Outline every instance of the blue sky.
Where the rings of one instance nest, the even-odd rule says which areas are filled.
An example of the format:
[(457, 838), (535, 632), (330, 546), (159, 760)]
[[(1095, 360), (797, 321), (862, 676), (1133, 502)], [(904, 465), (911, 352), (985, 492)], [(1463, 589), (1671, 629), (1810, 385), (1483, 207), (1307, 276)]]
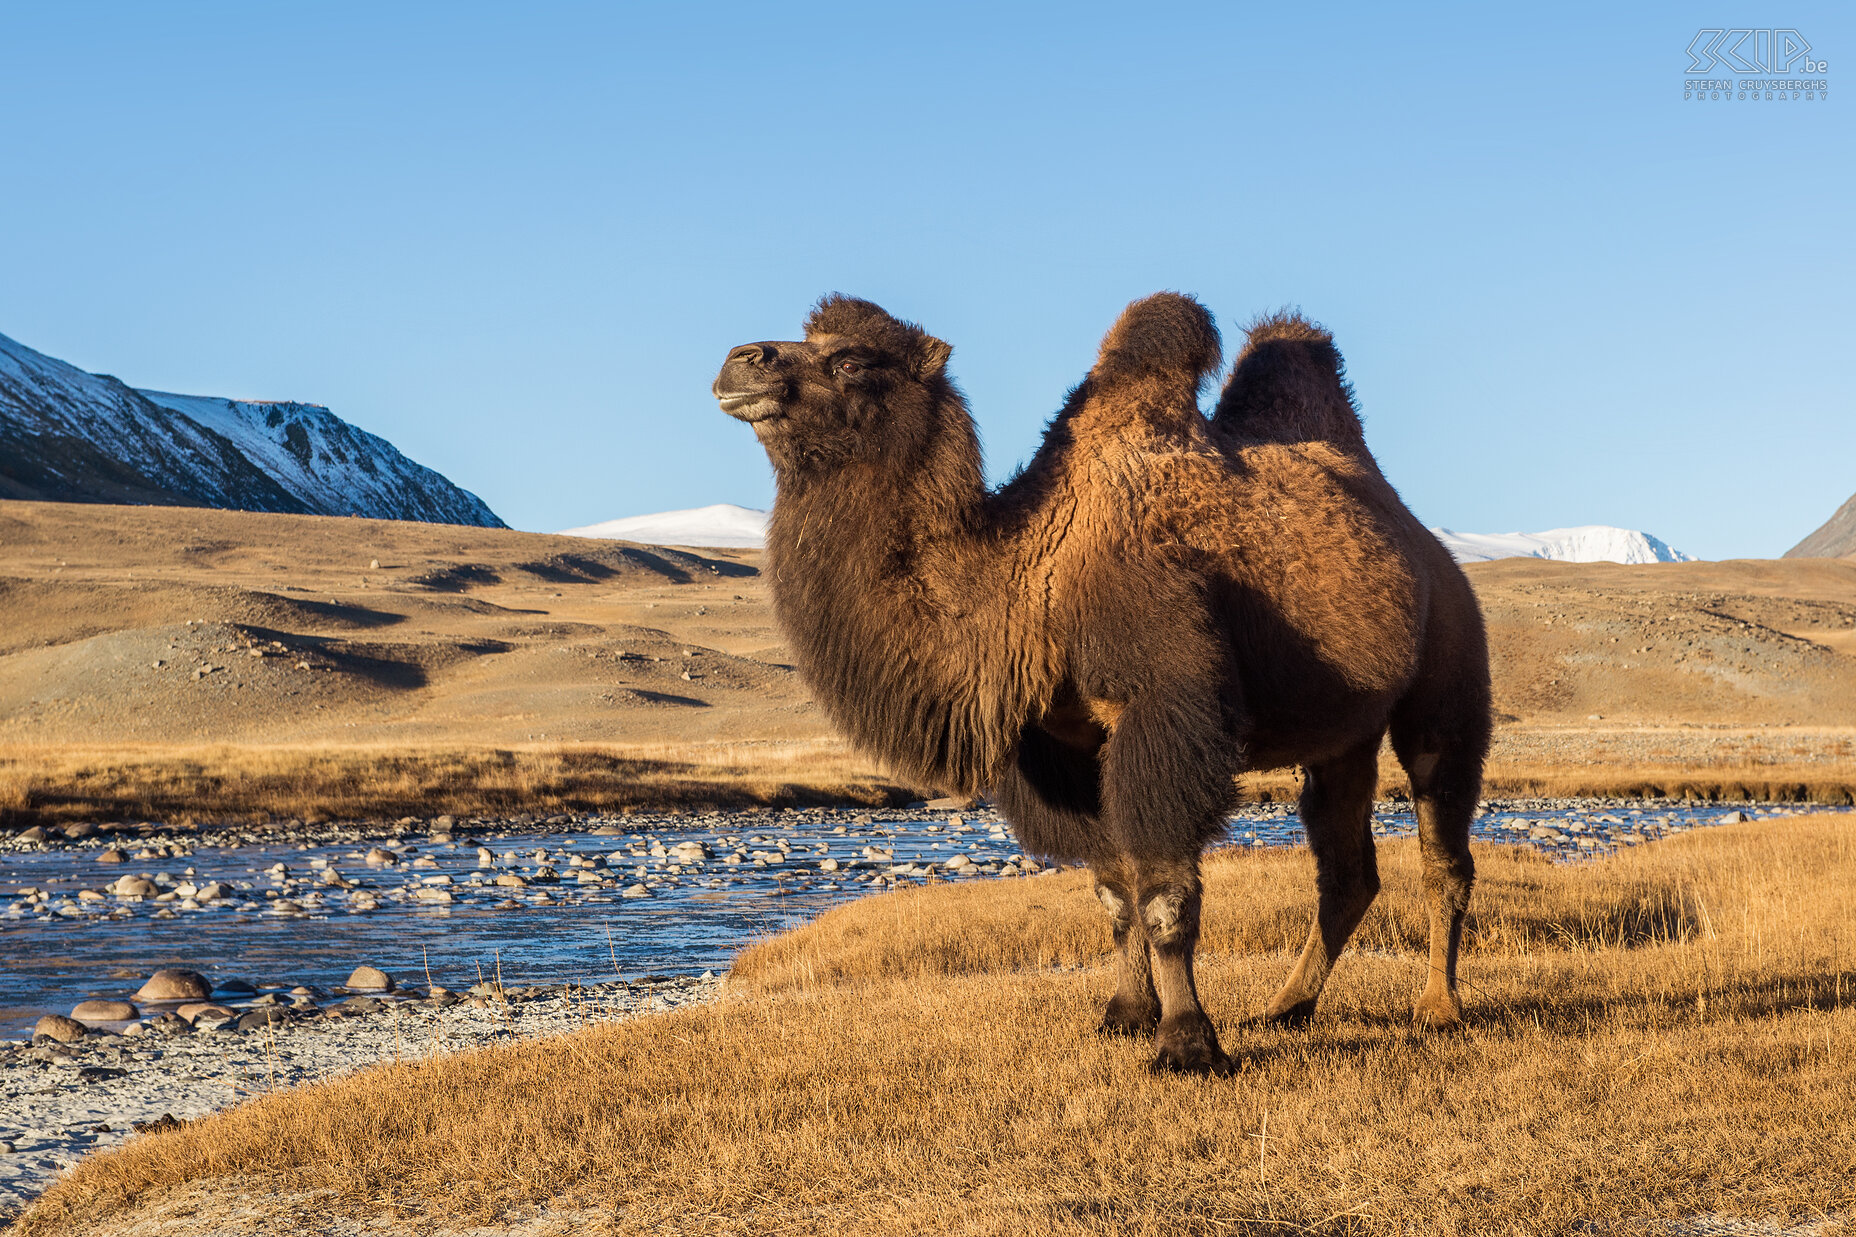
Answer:
[(1425, 522), (1487, 533), (1599, 522), (1646, 529), (1703, 557), (1778, 555), (1856, 492), (1852, 155), (1856, 132), (1840, 89), (1823, 102), (1684, 102), (1685, 49), (1704, 24), (1797, 28), (1841, 83), (1852, 41), (1848, 7), (1737, 2), (1730, 12), (1671, 6), (1514, 7), (999, 5), (8, 5), (1, 48), (0, 333), (141, 387), (322, 402), (481, 495), (515, 527), (549, 530), (668, 507), (771, 501), (771, 475), (751, 434), (716, 411), (707, 384), (731, 344), (794, 335), (810, 301), (836, 289), (872, 298), (949, 340), (998, 479), (1035, 450), (1043, 424), (1123, 303), (1160, 287), (1194, 291), (1218, 314), (1231, 350), (1242, 320), (1293, 303), (1337, 333), (1383, 466)]

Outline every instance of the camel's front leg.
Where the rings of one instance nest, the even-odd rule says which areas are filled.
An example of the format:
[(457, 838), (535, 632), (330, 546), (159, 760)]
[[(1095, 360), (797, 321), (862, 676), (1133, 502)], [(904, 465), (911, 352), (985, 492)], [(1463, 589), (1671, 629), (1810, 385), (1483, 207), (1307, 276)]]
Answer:
[(1149, 949), (1145, 932), (1134, 916), (1134, 892), (1132, 883), (1118, 873), (1106, 873), (1097, 870), (1096, 895), (1112, 918), (1115, 944), (1119, 955), (1117, 988), (1106, 1007), (1100, 1029), (1103, 1033), (1133, 1036), (1148, 1036), (1153, 1034), (1161, 1019), (1161, 1005), (1155, 987)]
[(1220, 1045), (1214, 1028), (1198, 999), (1194, 974), (1194, 956), (1200, 928), (1201, 888), (1197, 857), (1189, 861), (1147, 862), (1139, 866), (1139, 917), (1152, 954), (1153, 982), (1160, 1002), (1161, 1016), (1156, 1039), (1155, 1069), (1224, 1074), (1231, 1065)]

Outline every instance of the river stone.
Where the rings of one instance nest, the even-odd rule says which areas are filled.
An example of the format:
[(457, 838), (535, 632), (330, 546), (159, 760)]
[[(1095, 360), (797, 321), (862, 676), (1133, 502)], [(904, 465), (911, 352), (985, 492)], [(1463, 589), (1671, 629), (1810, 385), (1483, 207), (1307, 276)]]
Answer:
[(140, 1013), (134, 1005), (126, 1001), (107, 999), (91, 999), (79, 1003), (71, 1012), (70, 1017), (83, 1022), (112, 1022), (134, 1020)]
[(285, 1008), (274, 1006), (252, 1010), (238, 1017), (233, 1026), (238, 1031), (251, 1031), (288, 1022), (290, 1015)]
[(1722, 816), (1719, 823), (1728, 824), (1744, 823), (1750, 818), (1742, 811), (1736, 810), (1727, 813)]
[(223, 1005), (209, 1002), (189, 1002), (181, 1005), (174, 1011), (175, 1015), (193, 1025), (203, 1020), (210, 1022), (223, 1021), (237, 1016), (235, 1011)]
[(376, 847), (369, 850), (363, 860), (370, 866), (394, 866), (400, 862), (399, 856), (391, 851)]
[(132, 875), (124, 875), (110, 886), (111, 891), (119, 896), (150, 897), (157, 895), (160, 891), (152, 881)]
[(501, 887), (518, 888), (523, 888), (527, 886), (527, 880), (518, 874), (506, 872), (498, 875), (494, 880), (494, 884)]
[(627, 898), (642, 898), (651, 896), (650, 890), (641, 883), (627, 887), (622, 891), (621, 896)]
[(348, 990), (363, 992), (383, 992), (392, 991), (395, 985), (391, 977), (384, 972), (371, 966), (362, 965), (354, 970), (344, 985)]
[(135, 1000), (145, 1002), (203, 1000), (211, 996), (212, 986), (203, 975), (187, 969), (163, 969), (155, 972), (135, 995)]
[(43, 827), (34, 826), (23, 831), (16, 836), (16, 840), (24, 842), (45, 842), (48, 838), (47, 832)]
[(97, 862), (102, 863), (117, 864), (126, 862), (128, 856), (120, 849), (113, 846), (100, 853), (97, 857)]
[(64, 836), (70, 840), (81, 840), (94, 835), (97, 831), (96, 825), (87, 822), (67, 826), (63, 831)]
[(237, 978), (227, 978), (217, 982), (214, 987), (214, 994), (221, 996), (251, 996), (257, 992), (257, 988), (248, 981)]
[(40, 1018), (34, 1026), (33, 1036), (35, 1040), (44, 1037), (60, 1042), (74, 1042), (84, 1036), (88, 1029), (82, 1022), (61, 1015), (49, 1014)]

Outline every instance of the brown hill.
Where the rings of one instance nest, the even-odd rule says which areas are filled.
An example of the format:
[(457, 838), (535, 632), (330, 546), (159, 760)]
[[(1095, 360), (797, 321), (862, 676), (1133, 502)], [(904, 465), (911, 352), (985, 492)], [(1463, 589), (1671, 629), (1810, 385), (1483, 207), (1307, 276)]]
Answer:
[(1852, 495), (1825, 523), (1795, 546), (1786, 552), (1785, 558), (1810, 557), (1835, 557), (1856, 556), (1856, 495)]
[[(232, 811), (347, 814), (688, 802), (767, 802), (811, 795), (874, 798), (906, 792), (838, 744), (788, 664), (752, 551), (689, 551), (508, 531), (385, 521), (188, 509), (0, 502), (0, 809), (15, 818)], [(1624, 566), (1509, 560), (1469, 568), (1490, 621), (1500, 723), (1491, 786), (1513, 790), (1654, 790), (1838, 797), (1856, 777), (1856, 561), (1790, 560)], [(1283, 793), (1292, 777), (1255, 778), (1253, 789)]]

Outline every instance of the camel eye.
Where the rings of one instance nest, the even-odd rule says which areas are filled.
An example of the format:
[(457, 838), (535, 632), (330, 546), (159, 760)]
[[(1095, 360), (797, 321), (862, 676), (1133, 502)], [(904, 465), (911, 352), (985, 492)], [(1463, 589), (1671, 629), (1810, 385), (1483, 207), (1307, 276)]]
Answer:
[(837, 368), (839, 372), (845, 375), (854, 375), (862, 371), (863, 367), (858, 361), (846, 359), (838, 363)]

